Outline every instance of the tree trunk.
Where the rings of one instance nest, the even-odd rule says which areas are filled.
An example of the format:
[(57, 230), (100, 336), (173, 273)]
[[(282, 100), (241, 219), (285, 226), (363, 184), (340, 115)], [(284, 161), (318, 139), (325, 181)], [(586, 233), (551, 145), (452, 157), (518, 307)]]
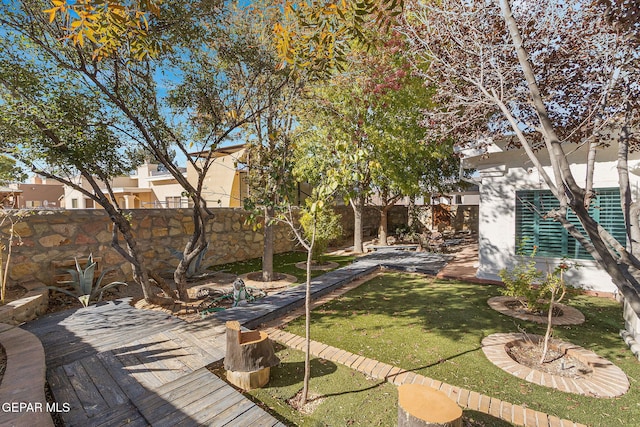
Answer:
[(363, 221), (364, 201), (364, 197), (359, 195), (355, 199), (351, 199), (350, 202), (354, 212), (354, 253), (364, 253), (363, 238)]
[(194, 231), (186, 245), (184, 250), (182, 259), (179, 263), (174, 272), (174, 279), (179, 299), (183, 301), (189, 301), (188, 290), (188, 280), (187, 273), (192, 262), (197, 259), (200, 254), (207, 247), (207, 237), (205, 233), (207, 223), (212, 216), (207, 209), (204, 201), (198, 201), (193, 208), (193, 213)]
[(301, 406), (305, 405), (308, 398), (310, 374), (310, 345), (311, 339), (310, 334), (311, 312), (311, 292), (310, 288), (311, 284), (311, 275), (312, 255), (315, 242), (316, 226), (316, 220), (314, 216), (313, 224), (313, 228), (311, 241), (307, 250), (306, 277), (305, 308), (305, 367), (303, 385), (303, 390), (301, 398)]
[(391, 206), (387, 205), (381, 208), (380, 215), (380, 223), (379, 227), (378, 234), (379, 245), (388, 245), (388, 211)]
[(263, 234), (264, 236), (262, 262), (262, 280), (265, 282), (271, 282), (273, 279), (273, 265), (274, 243), (273, 225), (272, 222), (274, 213), (272, 207), (266, 207), (264, 210), (264, 227)]

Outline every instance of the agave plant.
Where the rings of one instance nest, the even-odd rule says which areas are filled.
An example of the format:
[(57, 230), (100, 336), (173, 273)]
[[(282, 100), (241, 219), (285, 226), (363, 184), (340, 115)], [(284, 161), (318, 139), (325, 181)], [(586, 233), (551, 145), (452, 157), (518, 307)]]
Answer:
[(73, 290), (66, 289), (56, 286), (47, 286), (47, 288), (67, 294), (78, 299), (85, 308), (91, 303), (90, 302), (95, 300), (100, 301), (104, 291), (119, 285), (127, 285), (125, 282), (115, 281), (102, 286), (102, 281), (106, 273), (112, 270), (104, 270), (96, 280), (95, 277), (95, 272), (97, 264), (94, 260), (91, 253), (84, 268), (81, 267), (77, 258), (75, 258), (76, 270), (68, 269), (67, 271), (71, 276), (73, 280), (57, 282), (62, 285), (71, 285)]

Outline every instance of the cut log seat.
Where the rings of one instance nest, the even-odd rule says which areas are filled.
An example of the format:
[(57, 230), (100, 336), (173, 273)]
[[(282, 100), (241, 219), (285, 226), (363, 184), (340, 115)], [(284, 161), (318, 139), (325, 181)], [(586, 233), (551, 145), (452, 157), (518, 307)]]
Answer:
[(247, 390), (262, 387), (269, 381), (270, 367), (275, 366), (280, 362), (274, 351), (273, 344), (266, 333), (261, 331), (242, 331), (238, 321), (229, 321), (225, 323), (227, 328), (226, 343), (226, 355), (224, 361), (224, 367), (227, 371), (227, 380), (238, 387)]
[(398, 387), (399, 398), (398, 407), (398, 427), (462, 427), (462, 411), (460, 407), (444, 393), (427, 386), (415, 384), (404, 384)]

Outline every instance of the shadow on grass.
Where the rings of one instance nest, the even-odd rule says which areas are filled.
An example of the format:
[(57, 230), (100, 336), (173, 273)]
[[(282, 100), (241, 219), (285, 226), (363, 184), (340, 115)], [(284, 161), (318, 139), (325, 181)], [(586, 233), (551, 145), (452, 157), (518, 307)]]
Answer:
[(475, 426), (490, 427), (511, 427), (515, 425), (505, 421), (487, 414), (481, 412), (469, 410), (463, 410), (463, 418), (468, 422), (464, 425), (475, 427)]

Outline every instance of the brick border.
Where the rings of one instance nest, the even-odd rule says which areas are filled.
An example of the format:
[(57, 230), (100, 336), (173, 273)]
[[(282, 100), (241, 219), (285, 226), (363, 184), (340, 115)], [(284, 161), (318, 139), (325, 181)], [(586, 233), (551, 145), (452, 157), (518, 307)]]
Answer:
[[(493, 309), (505, 315), (522, 320), (545, 324), (547, 323), (547, 317), (524, 313), (519, 312), (510, 308), (506, 304), (509, 302), (513, 302), (517, 301), (517, 298), (509, 296), (497, 296), (488, 299), (487, 304)], [(585, 322), (585, 317), (580, 311), (575, 308), (562, 304), (554, 304), (562, 310), (563, 315), (552, 317), (552, 324), (556, 326), (577, 325)]]
[[(421, 384), (431, 387), (444, 393), (451, 399), (463, 408), (488, 414), (516, 425), (528, 427), (587, 427), (587, 426), (527, 408), (461, 388), (406, 370), (326, 345), (316, 341), (311, 341), (310, 351), (313, 356), (341, 364), (375, 379), (384, 380), (398, 386), (404, 384)], [(271, 327), (264, 330), (270, 338), (283, 344), (304, 352), (305, 339), (296, 335)]]
[[(611, 398), (620, 396), (626, 393), (630, 386), (629, 380), (622, 370), (609, 361), (584, 348), (565, 342), (553, 340), (554, 345), (561, 351), (579, 360), (592, 368), (594, 373), (585, 377), (573, 378), (543, 373), (520, 364), (511, 358), (507, 353), (506, 347), (525, 339), (525, 333), (499, 333), (487, 336), (482, 341), (482, 349), (488, 359), (495, 365), (510, 374), (529, 382), (539, 385), (554, 388), (565, 392), (601, 398)], [(526, 338), (535, 343), (542, 341), (543, 336), (528, 334)]]

